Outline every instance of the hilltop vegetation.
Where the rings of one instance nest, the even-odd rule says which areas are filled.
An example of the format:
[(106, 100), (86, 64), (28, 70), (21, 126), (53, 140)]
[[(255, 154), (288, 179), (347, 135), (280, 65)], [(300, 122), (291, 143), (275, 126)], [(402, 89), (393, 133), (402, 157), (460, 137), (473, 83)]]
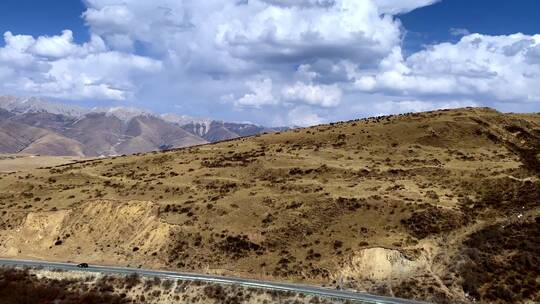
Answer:
[(540, 300), (540, 238), (540, 114), (502, 114), (489, 108), (450, 110), (373, 118), (301, 129), (164, 152), (94, 160), (0, 176), (0, 255), (151, 267), (343, 286), (381, 294), (440, 302), (466, 302), (477, 300), (488, 302)]

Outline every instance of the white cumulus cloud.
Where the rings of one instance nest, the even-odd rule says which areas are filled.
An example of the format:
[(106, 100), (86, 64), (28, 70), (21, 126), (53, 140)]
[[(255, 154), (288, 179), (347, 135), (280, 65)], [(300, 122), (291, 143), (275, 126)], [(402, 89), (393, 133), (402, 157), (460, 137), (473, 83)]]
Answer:
[(254, 107), (260, 107), (266, 105), (274, 105), (279, 101), (273, 96), (272, 89), (273, 89), (272, 80), (268, 78), (258, 80), (248, 81), (246, 85), (248, 86), (251, 92), (246, 94), (240, 98), (236, 101), (236, 105), (243, 107), (243, 106)]
[(290, 110), (288, 114), (288, 124), (295, 126), (303, 127), (316, 125), (321, 124), (326, 121), (316, 113), (309, 108), (304, 106), (299, 106), (301, 107), (296, 107)]
[(60, 36), (41, 36), (36, 39), (32, 36), (20, 35), (14, 35), (10, 32), (4, 33), (5, 46), (0, 49), (0, 64), (6, 67), (1, 87), (10, 93), (18, 93), (42, 95), (70, 99), (99, 99), (122, 100), (130, 98), (137, 91), (137, 86), (133, 78), (143, 74), (152, 74), (161, 70), (162, 65), (159, 61), (137, 55), (108, 50), (103, 40), (98, 35), (92, 35), (91, 40), (81, 45), (74, 43), (71, 31), (66, 30)]
[(251, 120), (261, 123), (281, 122), (301, 125), (314, 124), (335, 119), (348, 119), (368, 113), (404, 111), (476, 104), (506, 105), (505, 109), (519, 110), (524, 104), (529, 109), (540, 109), (540, 35), (519, 34), (496, 36), (485, 34), (470, 34), (466, 29), (450, 29), (460, 41), (434, 44), (412, 54), (402, 49), (406, 30), (399, 19), (401, 15), (422, 7), (436, 4), (438, 0), (204, 0), (152, 0), (85, 0), (86, 10), (82, 15), (92, 37), (85, 43), (77, 43), (69, 29), (55, 35), (36, 37), (8, 32), (4, 33), (5, 46), (0, 47), (0, 92), (49, 96), (70, 99), (134, 100), (140, 103), (154, 101), (149, 107), (176, 109), (180, 107), (188, 112), (180, 114), (211, 116), (222, 119)]
[(340, 104), (342, 97), (342, 90), (336, 85), (321, 85), (307, 84), (302, 82), (298, 82), (293, 85), (284, 87), (282, 91), (282, 95), (286, 101), (299, 102), (305, 103), (311, 105), (325, 107), (335, 107)]
[(406, 13), (418, 8), (431, 5), (442, 0), (374, 0), (379, 9), (381, 13), (389, 14), (393, 14), (393, 15)]
[(464, 36), (458, 43), (443, 43), (431, 46), (425, 50), (413, 54), (407, 58), (403, 58), (401, 48), (395, 48), (392, 54), (380, 62), (379, 67), (375, 72), (367, 73), (356, 70), (349, 75), (354, 81), (359, 90), (373, 92), (384, 92), (409, 96), (419, 96), (434, 95), (454, 97), (459, 96), (481, 100), (491, 99), (502, 102), (540, 102), (540, 62), (532, 59), (531, 55), (540, 43), (540, 35), (531, 35), (517, 34), (505, 36), (493, 36), (477, 34)]

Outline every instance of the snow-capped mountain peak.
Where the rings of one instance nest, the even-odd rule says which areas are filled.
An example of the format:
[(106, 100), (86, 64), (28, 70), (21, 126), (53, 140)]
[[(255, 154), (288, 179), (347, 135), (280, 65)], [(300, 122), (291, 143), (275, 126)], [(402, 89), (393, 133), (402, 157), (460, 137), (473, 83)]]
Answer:
[(11, 112), (19, 114), (28, 113), (36, 113), (45, 112), (53, 114), (57, 114), (74, 117), (78, 117), (88, 113), (89, 110), (76, 106), (57, 103), (51, 102), (38, 97), (24, 97), (4, 96), (0, 96), (0, 107)]
[(110, 108), (95, 108), (91, 111), (94, 113), (104, 113), (108, 116), (113, 116), (123, 121), (128, 121), (136, 117), (141, 116), (155, 116), (154, 114), (148, 111), (136, 108), (128, 107), (114, 107)]

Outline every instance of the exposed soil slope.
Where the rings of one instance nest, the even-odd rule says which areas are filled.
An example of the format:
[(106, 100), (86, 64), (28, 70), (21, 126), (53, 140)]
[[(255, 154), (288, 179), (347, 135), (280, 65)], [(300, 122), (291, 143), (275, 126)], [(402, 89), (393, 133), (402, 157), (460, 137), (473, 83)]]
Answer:
[(540, 115), (505, 114), (484, 108), (452, 110), (368, 119), (315, 127), (166, 152), (88, 161), (51, 168), (0, 176), (0, 206), (1, 210), (0, 255), (135, 265), (344, 286), (382, 294), (441, 302), (469, 302), (475, 300), (490, 302), (540, 300), (538, 225), (540, 214)]

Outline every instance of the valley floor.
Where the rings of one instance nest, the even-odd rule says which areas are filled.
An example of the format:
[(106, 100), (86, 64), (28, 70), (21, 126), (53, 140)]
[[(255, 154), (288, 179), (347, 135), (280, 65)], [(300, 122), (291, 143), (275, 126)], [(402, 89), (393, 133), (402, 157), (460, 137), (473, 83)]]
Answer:
[(33, 155), (11, 154), (0, 154), (0, 173), (7, 173), (21, 171), (28, 171), (34, 169), (42, 167), (49, 167), (62, 165), (72, 163), (79, 161), (84, 160), (83, 158), (67, 156), (41, 156)]

